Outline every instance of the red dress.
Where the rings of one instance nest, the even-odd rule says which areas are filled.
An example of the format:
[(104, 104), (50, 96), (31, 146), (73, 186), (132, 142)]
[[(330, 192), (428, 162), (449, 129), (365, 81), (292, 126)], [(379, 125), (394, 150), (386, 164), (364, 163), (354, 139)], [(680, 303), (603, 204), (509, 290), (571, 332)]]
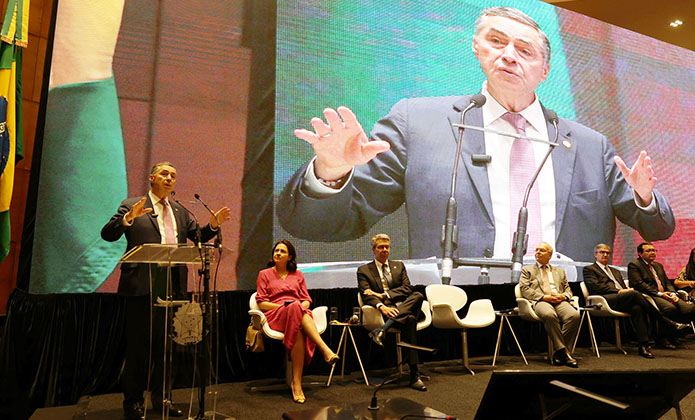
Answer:
[[(312, 316), (312, 311), (301, 306), (301, 301), (307, 301), (311, 303), (311, 299), (308, 293), (304, 277), (301, 271), (297, 270), (293, 273), (288, 273), (287, 277), (283, 280), (272, 267), (258, 272), (256, 301), (260, 304), (262, 302), (269, 302), (284, 305), (277, 308), (264, 312), (270, 327), (274, 330), (284, 333), (283, 343), (287, 350), (288, 356), (294, 346), (304, 313)], [(305, 366), (312, 360), (316, 344), (305, 335)], [(293, 301), (290, 305), (285, 305), (285, 301)]]

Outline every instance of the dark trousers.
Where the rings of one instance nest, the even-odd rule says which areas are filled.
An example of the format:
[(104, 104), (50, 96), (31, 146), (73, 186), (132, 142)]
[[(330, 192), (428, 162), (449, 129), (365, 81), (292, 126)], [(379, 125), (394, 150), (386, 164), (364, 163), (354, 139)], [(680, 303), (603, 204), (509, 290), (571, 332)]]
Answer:
[[(425, 297), (419, 292), (414, 292), (397, 305), (399, 312), (397, 317), (393, 318), (401, 332), (401, 338), (403, 342), (415, 345), (417, 345), (417, 325), (418, 319), (422, 314), (421, 307)], [(407, 351), (406, 358), (408, 364), (412, 366), (417, 365), (419, 361), (417, 350), (411, 349)], [(395, 302), (386, 300), (385, 305), (395, 307)]]
[(629, 313), (631, 317), (637, 340), (640, 344), (648, 342), (649, 338), (649, 314), (655, 319), (659, 319), (659, 312), (654, 306), (650, 304), (642, 294), (634, 290), (627, 291), (627, 292), (603, 295), (611, 309)]
[[(152, 295), (136, 296), (127, 296), (125, 315), (126, 319), (125, 326), (126, 330), (125, 335), (126, 341), (125, 364), (121, 380), (125, 403), (144, 402), (144, 392), (147, 388), (149, 358), (150, 354), (150, 316), (152, 324), (152, 375), (150, 379), (150, 389), (153, 399), (163, 397), (163, 350), (165, 339), (165, 309), (158, 307), (152, 307), (157, 297), (166, 298), (166, 270), (153, 266), (153, 277)], [(177, 270), (172, 270), (172, 283), (177, 284)], [(174, 290), (174, 295), (180, 296), (180, 292)], [(169, 385), (171, 382), (171, 375), (167, 375)]]
[(661, 297), (652, 297), (662, 315), (674, 321), (688, 323), (695, 320), (695, 307), (692, 303), (686, 302), (680, 299), (674, 304)]

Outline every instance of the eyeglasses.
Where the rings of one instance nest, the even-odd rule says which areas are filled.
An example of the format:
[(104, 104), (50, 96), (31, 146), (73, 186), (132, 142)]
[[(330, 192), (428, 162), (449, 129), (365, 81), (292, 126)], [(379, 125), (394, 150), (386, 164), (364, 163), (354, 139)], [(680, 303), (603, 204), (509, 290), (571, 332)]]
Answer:
[(611, 251), (601, 250), (599, 251), (597, 251), (597, 253), (606, 255), (610, 255), (611, 253)]

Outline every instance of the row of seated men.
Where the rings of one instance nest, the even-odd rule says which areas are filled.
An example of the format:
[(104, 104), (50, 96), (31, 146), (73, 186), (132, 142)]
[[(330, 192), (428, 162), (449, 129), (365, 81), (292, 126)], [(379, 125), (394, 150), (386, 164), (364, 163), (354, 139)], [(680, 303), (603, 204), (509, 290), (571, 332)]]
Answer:
[[(611, 255), (611, 248), (605, 244), (597, 244), (594, 250), (596, 262), (583, 268), (583, 278), (590, 295), (603, 295), (611, 309), (630, 314), (638, 344), (638, 352), (640, 356), (650, 359), (654, 357), (650, 347), (650, 320), (656, 323), (656, 343), (660, 348), (675, 349), (678, 344), (677, 334), (689, 327), (686, 323), (695, 320), (695, 305), (679, 297), (675, 286), (668, 278), (662, 265), (655, 261), (656, 251), (652, 243), (644, 242), (637, 247), (638, 258), (628, 264), (628, 275), (629, 287), (618, 270), (608, 265)], [(520, 283), (521, 295), (532, 302), (535, 312), (543, 319), (545, 328), (553, 343), (554, 351), (552, 364), (578, 367), (578, 361), (572, 357), (569, 350), (576, 337), (579, 324), (579, 312), (571, 303), (572, 294), (563, 269), (549, 265), (553, 250), (547, 243), (540, 243), (534, 251), (537, 263), (523, 268)]]
[[(654, 339), (658, 347), (672, 349), (678, 346), (678, 335), (689, 327), (688, 323), (695, 320), (695, 305), (679, 296), (673, 282), (669, 280), (662, 265), (655, 261), (656, 253), (653, 244), (645, 242), (637, 247), (638, 258), (628, 264), (628, 284), (624, 281), (620, 271), (608, 265), (611, 255), (611, 247), (599, 243), (594, 250), (596, 262), (583, 268), (583, 276), (590, 295), (603, 295), (611, 309), (630, 314), (638, 344), (638, 355), (649, 359), (654, 358), (650, 345), (650, 338)], [(578, 368), (578, 362), (569, 351), (578, 331), (580, 316), (578, 310), (571, 304), (572, 294), (564, 270), (549, 264), (553, 251), (549, 244), (539, 243), (535, 250), (536, 263), (523, 268), (520, 283), (520, 294), (532, 303), (534, 311), (543, 319), (545, 329), (553, 345), (552, 364)], [(359, 287), (364, 303), (377, 307), (387, 320), (385, 324), (370, 333), (370, 337), (378, 344), (382, 345), (384, 332), (391, 327), (401, 328), (404, 341), (415, 344), (416, 323), (424, 297), (412, 289), (403, 263), (388, 260), (390, 249), (390, 240), (387, 235), (379, 234), (371, 238), (375, 260), (359, 268), (357, 274)], [(417, 367), (417, 352), (413, 351), (408, 356), (412, 374), (411, 385), (416, 389), (425, 390), (424, 385), (419, 379)], [(682, 281), (678, 287), (692, 287), (692, 281)], [(650, 329), (655, 331), (655, 337), (650, 337)], [(649, 329), (653, 321), (657, 328)]]

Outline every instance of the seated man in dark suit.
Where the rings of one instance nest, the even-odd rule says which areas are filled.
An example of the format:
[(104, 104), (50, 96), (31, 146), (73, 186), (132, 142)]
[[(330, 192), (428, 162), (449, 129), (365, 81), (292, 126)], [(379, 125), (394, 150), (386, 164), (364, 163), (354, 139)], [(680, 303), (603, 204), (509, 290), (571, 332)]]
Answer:
[(616, 269), (607, 265), (611, 256), (611, 248), (605, 244), (597, 244), (594, 249), (596, 260), (594, 264), (584, 267), (583, 272), (584, 281), (590, 294), (603, 296), (610, 307), (615, 310), (630, 313), (638, 343), (638, 354), (649, 359), (654, 358), (649, 347), (649, 316), (659, 320), (663, 331), (686, 328), (687, 325), (677, 323), (663, 316), (656, 307), (651, 304), (641, 293), (632, 288), (628, 288), (624, 282), (621, 273)]
[(534, 310), (544, 322), (545, 329), (552, 341), (555, 352), (551, 361), (553, 365), (565, 365), (574, 368), (578, 368), (578, 363), (571, 355), (568, 347), (574, 343), (578, 330), (580, 317), (578, 311), (570, 303), (572, 295), (564, 270), (558, 267), (552, 267), (549, 263), (553, 250), (549, 244), (542, 242), (537, 245), (535, 252), (537, 263), (523, 267), (519, 284), (522, 296), (530, 301), (533, 305)]
[[(403, 341), (412, 344), (416, 344), (417, 319), (421, 312), (421, 308), (424, 297), (421, 293), (414, 291), (410, 283), (404, 263), (397, 261), (389, 261), (390, 249), (390, 237), (385, 234), (378, 234), (371, 238), (372, 250), (375, 256), (375, 260), (358, 268), (357, 273), (358, 284), (364, 304), (376, 306), (387, 319), (383, 325), (370, 332), (370, 337), (379, 345), (383, 346), (383, 338), (385, 331), (392, 327), (398, 328), (402, 331)], [(417, 350), (410, 349), (407, 356), (410, 369), (410, 387), (420, 391), (426, 391), (426, 387), (419, 376)]]
[[(695, 319), (695, 310), (692, 303), (688, 303), (680, 299), (674, 286), (667, 276), (662, 264), (655, 261), (656, 255), (656, 248), (650, 242), (643, 242), (637, 246), (638, 258), (628, 264), (628, 278), (631, 286), (652, 298), (663, 316), (672, 320), (689, 322)], [(671, 333), (671, 337), (659, 339), (657, 344), (666, 348), (673, 349), (678, 343), (675, 337)]]

